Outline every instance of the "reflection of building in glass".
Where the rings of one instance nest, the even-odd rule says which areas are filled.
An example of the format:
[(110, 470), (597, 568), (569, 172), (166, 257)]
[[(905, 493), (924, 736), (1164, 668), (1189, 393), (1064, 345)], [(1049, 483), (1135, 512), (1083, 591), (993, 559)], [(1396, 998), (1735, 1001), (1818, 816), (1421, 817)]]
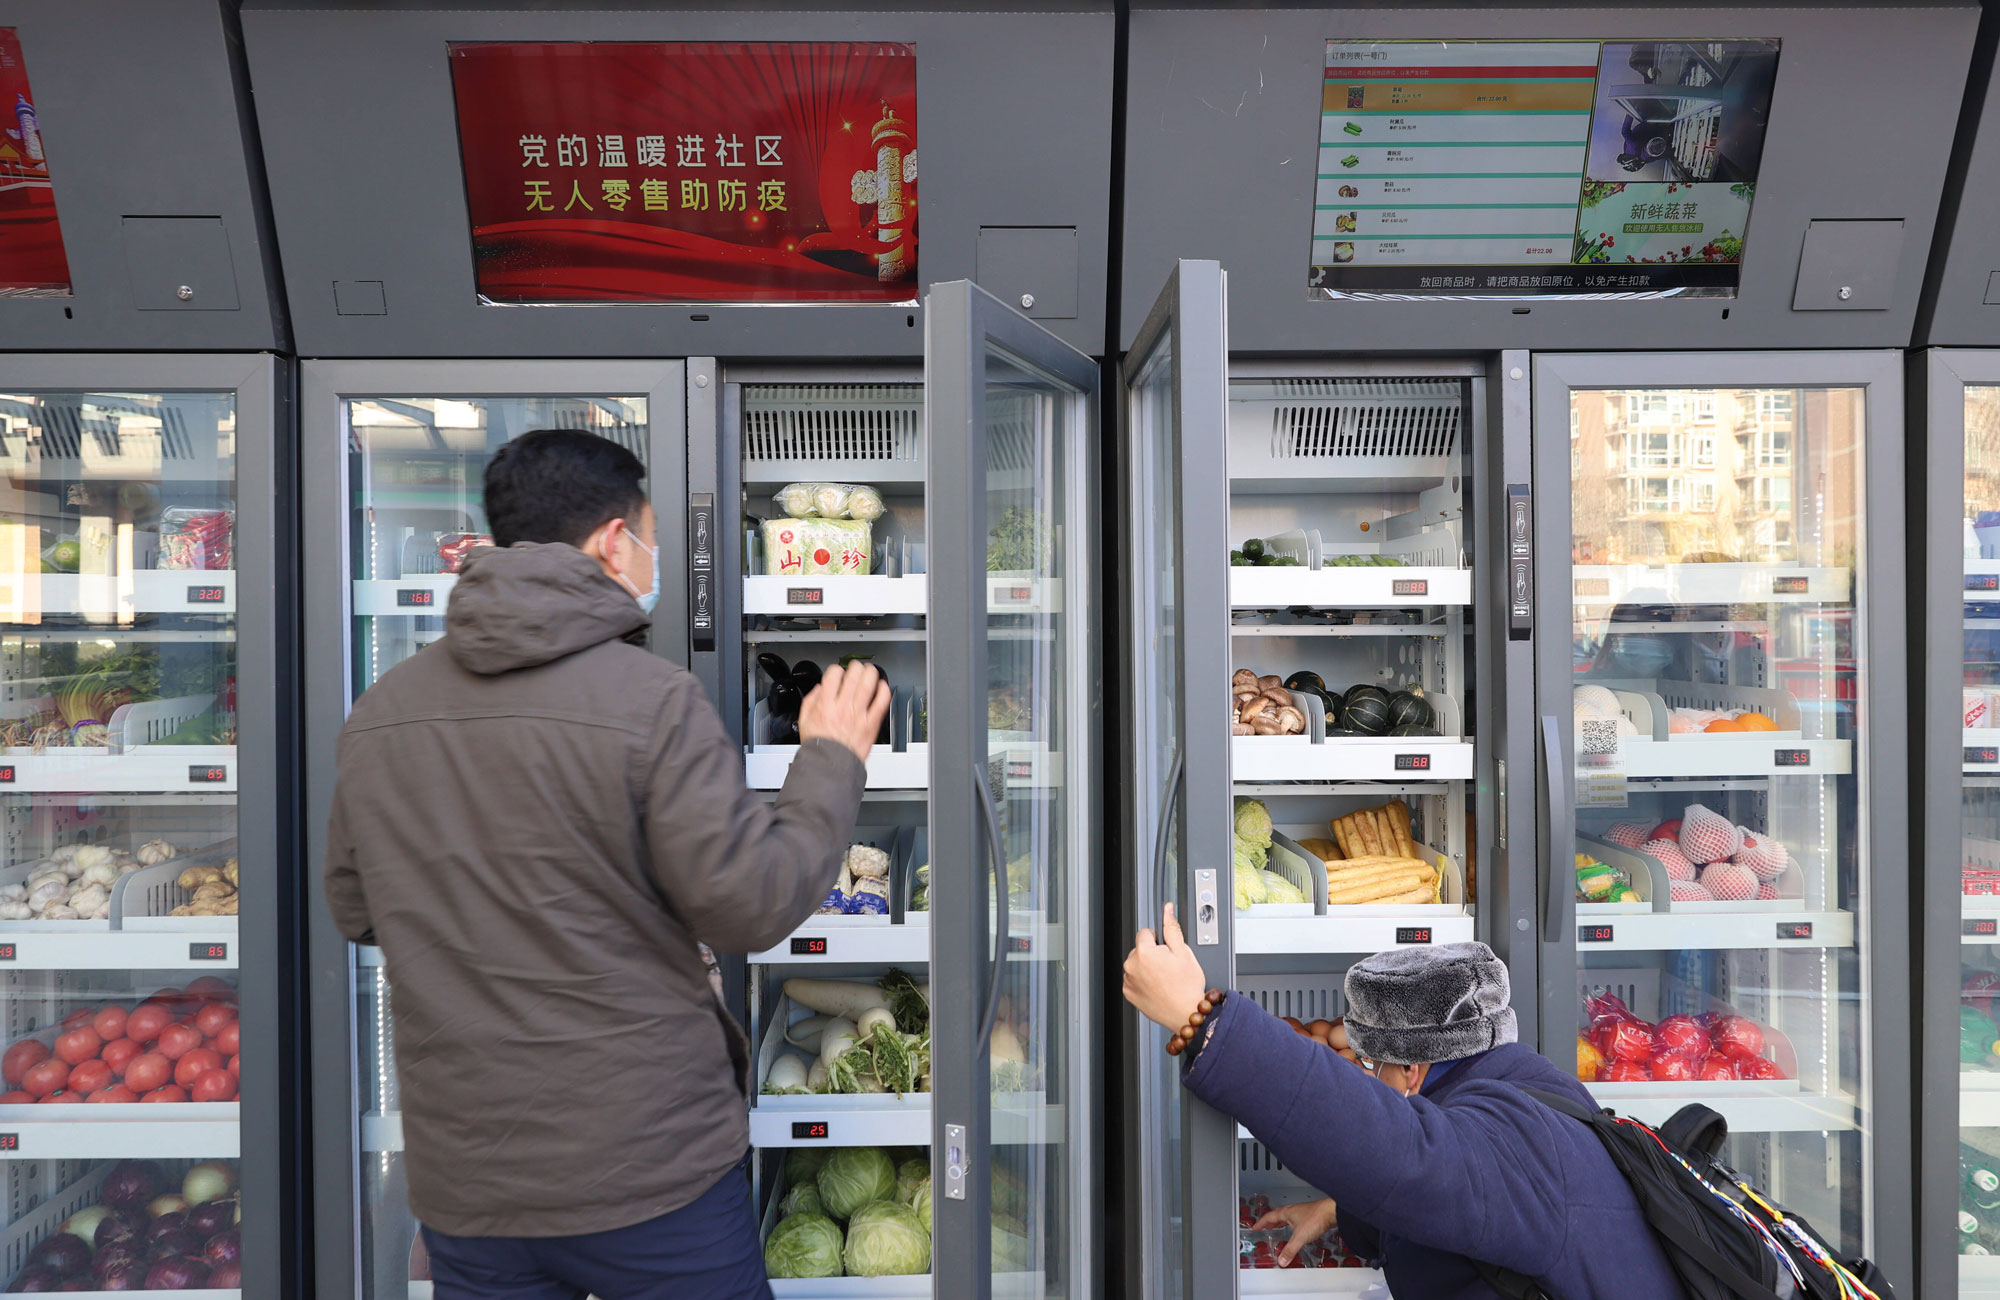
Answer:
[(2000, 511), (2000, 387), (1970, 386), (1965, 389), (1965, 509), (1968, 520), (1983, 512)]
[[(1850, 391), (1790, 390), (1658, 390), (1578, 392), (1572, 396), (1571, 424), (1575, 558), (1578, 563), (1739, 561), (1851, 564), (1856, 454), (1861, 420), (1859, 397)], [(1808, 452), (1805, 432), (1826, 430)]]

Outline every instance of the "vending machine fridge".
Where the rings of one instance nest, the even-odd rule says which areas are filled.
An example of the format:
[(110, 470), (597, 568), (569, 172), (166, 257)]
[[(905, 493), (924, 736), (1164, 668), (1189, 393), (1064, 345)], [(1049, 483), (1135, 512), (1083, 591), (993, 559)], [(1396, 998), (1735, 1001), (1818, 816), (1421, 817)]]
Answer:
[[(798, 702), (835, 664), (872, 663), (890, 683), (894, 705), (867, 765), (866, 795), (838, 882), (817, 914), (770, 950), (727, 958), (730, 986), (754, 1040), (753, 1181), (764, 1232), (773, 1240), (806, 1191), (838, 1190), (870, 1168), (893, 1167), (931, 1238), (923, 1258), (888, 1258), (888, 1276), (869, 1277), (850, 1222), (845, 1266), (773, 1245), (774, 1289), (780, 1297), (1083, 1296), (1095, 1294), (1101, 1197), (1094, 1033), (1100, 1012), (1095, 921), (1101, 874), (1100, 566), (1094, 555), (1097, 364), (982, 290), (962, 280), (929, 289), (923, 366), (689, 362), (688, 611), (692, 663), (743, 746), (748, 785), (775, 794), (798, 747)], [(886, 1008), (855, 1027), (840, 1017), (856, 999)]]
[[(333, 745), (352, 702), (388, 669), (439, 638), (458, 569), (468, 549), (489, 542), (481, 506), (483, 467), (496, 449), (522, 432), (549, 427), (584, 430), (617, 441), (645, 461), (663, 542), (681, 527), (683, 363), (663, 362), (305, 362), (301, 367), (300, 433), (303, 480), (302, 565), (304, 580), (307, 866), (300, 876), (311, 945), (313, 1223), (318, 1293), (376, 1300), (420, 1300), (430, 1294), (429, 1269), (406, 1199), (389, 984), (378, 947), (348, 945), (332, 923), (318, 879), (334, 773)], [(685, 654), (678, 602), (665, 600), (650, 632), (653, 651), (678, 660)]]
[(2000, 678), (2000, 396), (2000, 355), (1988, 350), (1935, 348), (1912, 355), (1911, 382), (1921, 386), (1926, 426), (1923, 529), (1913, 534), (1925, 564), (1917, 572), (1925, 619), (1919, 715), (1924, 719), (1921, 796), (1913, 807), (1922, 830), (1923, 860), (1922, 1130), (1919, 1240), (1925, 1279), (1932, 1289), (1953, 1287), (1967, 1300), (2000, 1295), (2000, 1033), (1995, 1027), (1992, 995), (2000, 986), (2000, 736), (1990, 716)]
[(1903, 386), (1899, 352), (1787, 354), (1548, 354), (1534, 358), (1538, 700), (1545, 795), (1541, 1010), (1543, 1052), (1577, 1068), (1603, 1106), (1656, 1125), (1693, 1100), (1719, 1111), (1730, 1127), (1725, 1162), (1848, 1251), (1880, 1259), (1896, 1278), (1909, 1276), (1911, 1219), (1910, 966), (1907, 669), (1902, 532)]
[(280, 1006), (294, 943), (287, 922), (298, 864), (291, 820), (293, 731), (285, 719), (294, 650), (289, 559), (277, 505), (290, 492), (288, 371), (270, 355), (9, 356), (0, 383), (0, 975), (1, 1062), (0, 1139), (6, 1197), (0, 1259), (10, 1293), (149, 1290), (180, 1295), (279, 1295), (286, 1211), (296, 1195), (286, 1151), (289, 1017)]

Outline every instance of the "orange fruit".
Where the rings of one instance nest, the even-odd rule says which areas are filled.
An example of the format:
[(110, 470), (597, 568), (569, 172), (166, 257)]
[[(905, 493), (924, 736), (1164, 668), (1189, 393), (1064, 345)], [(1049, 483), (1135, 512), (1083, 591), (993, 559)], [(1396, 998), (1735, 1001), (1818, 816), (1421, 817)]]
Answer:
[(1745, 731), (1775, 731), (1780, 729), (1774, 719), (1760, 712), (1750, 711), (1739, 715), (1735, 720), (1738, 729)]
[(1604, 1059), (1601, 1053), (1586, 1037), (1579, 1035), (1577, 1042), (1577, 1073), (1579, 1079), (1588, 1082), (1595, 1081)]
[(1738, 720), (1723, 718), (1711, 722), (1703, 729), (1708, 733), (1718, 733), (1739, 732), (1747, 729)]

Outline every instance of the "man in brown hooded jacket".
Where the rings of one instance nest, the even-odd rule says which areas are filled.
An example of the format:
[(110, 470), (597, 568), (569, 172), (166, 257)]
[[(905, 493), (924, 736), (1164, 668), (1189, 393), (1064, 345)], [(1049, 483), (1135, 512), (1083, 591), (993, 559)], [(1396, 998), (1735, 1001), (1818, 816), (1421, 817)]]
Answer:
[(485, 473), (485, 508), (496, 546), (472, 552), (449, 603), (444, 639), (384, 674), (358, 701), (341, 736), (324, 878), (333, 918), (349, 940), (380, 945), (392, 992), (410, 1201), (430, 1251), (439, 1300), (735, 1299), (769, 1296), (746, 1179), (748, 1054), (741, 1032), (713, 993), (697, 943), (735, 952), (768, 947), (805, 920), (833, 886), (858, 813), (866, 756), (888, 708), (889, 690), (872, 668), (830, 669), (799, 710), (802, 747), (774, 803), (746, 790), (740, 756), (694, 677), (636, 644), (658, 593), (652, 518), (632, 453), (596, 435), (545, 429), (503, 445)]

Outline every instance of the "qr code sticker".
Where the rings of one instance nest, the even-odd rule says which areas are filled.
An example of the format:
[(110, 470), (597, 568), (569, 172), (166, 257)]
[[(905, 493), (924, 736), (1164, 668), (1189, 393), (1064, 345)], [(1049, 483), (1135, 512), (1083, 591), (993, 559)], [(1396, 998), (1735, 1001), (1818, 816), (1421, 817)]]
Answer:
[(1582, 755), (1615, 755), (1619, 749), (1619, 735), (1616, 721), (1605, 719), (1589, 719), (1577, 721), (1577, 741), (1578, 753)]

